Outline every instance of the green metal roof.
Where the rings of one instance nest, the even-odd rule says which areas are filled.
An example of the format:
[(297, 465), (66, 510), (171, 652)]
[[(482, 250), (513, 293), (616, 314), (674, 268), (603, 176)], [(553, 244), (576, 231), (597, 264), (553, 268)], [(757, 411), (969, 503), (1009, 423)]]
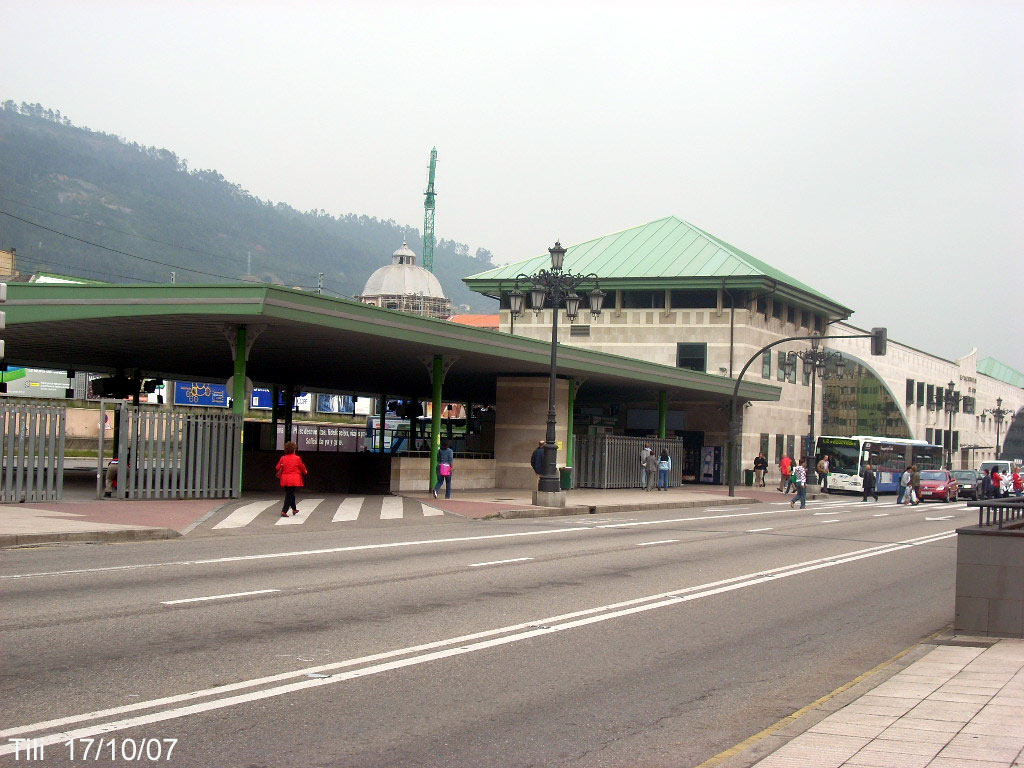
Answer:
[[(809, 286), (699, 228), (674, 216), (669, 217), (568, 247), (564, 262), (566, 270), (583, 274), (594, 273), (600, 278), (602, 286), (613, 289), (632, 288), (706, 288), (720, 285), (725, 277), (729, 287), (752, 288), (777, 283), (784, 298), (796, 299), (809, 306), (822, 309), (833, 316), (844, 318), (852, 313), (848, 308)], [(473, 290), (483, 293), (493, 293), (505, 288), (520, 274), (530, 274), (549, 267), (549, 254), (539, 256), (503, 266), (464, 278), (464, 282)]]
[(1024, 374), (990, 357), (977, 361), (976, 370), (980, 373), (1020, 388), (1024, 389)]

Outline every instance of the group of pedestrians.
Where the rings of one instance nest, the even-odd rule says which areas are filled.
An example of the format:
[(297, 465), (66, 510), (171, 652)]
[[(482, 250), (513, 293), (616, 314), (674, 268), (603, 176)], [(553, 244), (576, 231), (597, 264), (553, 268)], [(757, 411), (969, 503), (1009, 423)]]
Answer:
[(921, 483), (921, 479), (920, 472), (916, 464), (906, 467), (900, 478), (897, 500), (897, 504), (910, 505), (916, 505), (920, 503), (921, 499), (920, 487)]
[(998, 467), (986, 468), (982, 478), (981, 497), (987, 499), (1006, 498), (1012, 495), (1019, 497), (1024, 496), (1024, 476), (1021, 471), (1021, 467), (1015, 465), (1012, 472), (1000, 473)]
[(672, 467), (672, 461), (667, 449), (662, 449), (660, 455), (656, 454), (650, 446), (645, 445), (641, 452), (641, 489), (645, 491), (659, 490), (668, 491), (668, 474)]

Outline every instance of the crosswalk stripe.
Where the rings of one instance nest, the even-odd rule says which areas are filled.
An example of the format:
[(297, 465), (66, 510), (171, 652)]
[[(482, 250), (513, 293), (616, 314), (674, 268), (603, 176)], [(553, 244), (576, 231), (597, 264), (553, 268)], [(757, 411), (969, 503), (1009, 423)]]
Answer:
[(333, 516), (332, 522), (353, 521), (357, 519), (361, 508), (365, 500), (365, 497), (354, 497), (344, 499)]
[(273, 506), (277, 505), (276, 501), (268, 502), (265, 500), (244, 505), (231, 512), (224, 520), (212, 527), (216, 529), (238, 528), (247, 525), (255, 519), (259, 514)]
[(425, 516), (436, 516), (443, 515), (444, 511), (438, 508), (430, 506), (424, 503), (420, 503), (422, 514)]
[(281, 517), (276, 523), (276, 525), (296, 525), (304, 523), (317, 505), (325, 500), (322, 498), (306, 498), (298, 501), (298, 513), (287, 517)]
[(403, 517), (403, 501), (402, 497), (386, 496), (382, 498), (382, 503), (380, 517), (382, 519), (398, 519)]

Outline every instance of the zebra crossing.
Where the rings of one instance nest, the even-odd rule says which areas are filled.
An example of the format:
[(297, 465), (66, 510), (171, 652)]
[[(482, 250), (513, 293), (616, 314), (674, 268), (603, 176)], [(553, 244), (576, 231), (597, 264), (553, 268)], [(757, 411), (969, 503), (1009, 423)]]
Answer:
[(245, 503), (231, 510), (221, 519), (209, 527), (213, 530), (227, 530), (244, 528), (248, 526), (301, 526), (311, 521), (327, 523), (349, 523), (377, 521), (394, 521), (443, 516), (443, 510), (412, 498), (392, 496), (367, 496), (369, 497), (301, 498), (297, 501), (298, 511), (295, 515), (281, 516), (281, 499), (266, 499)]

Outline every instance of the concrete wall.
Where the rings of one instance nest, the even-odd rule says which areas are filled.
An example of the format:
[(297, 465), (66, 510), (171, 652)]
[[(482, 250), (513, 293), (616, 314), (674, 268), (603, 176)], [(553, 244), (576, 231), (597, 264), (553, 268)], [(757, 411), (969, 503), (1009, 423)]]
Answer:
[[(391, 491), (395, 493), (424, 492), (433, 486), (429, 478), (429, 458), (417, 457), (394, 457), (391, 464)], [(452, 494), (459, 490), (488, 489), (495, 487), (495, 461), (491, 459), (468, 459), (456, 457), (452, 477)]]
[(955, 630), (974, 634), (1015, 637), (1024, 637), (1024, 529), (1003, 530), (972, 528), (958, 529), (956, 591)]
[[(497, 397), (496, 410), (498, 417), (495, 429), (495, 474), (493, 487), (536, 490), (537, 477), (530, 464), (530, 459), (539, 441), (545, 438), (548, 405), (549, 379), (545, 377), (499, 377), (497, 384)], [(563, 446), (557, 453), (556, 466), (564, 466), (566, 462), (566, 442), (568, 382), (559, 378), (556, 383), (556, 439)]]

